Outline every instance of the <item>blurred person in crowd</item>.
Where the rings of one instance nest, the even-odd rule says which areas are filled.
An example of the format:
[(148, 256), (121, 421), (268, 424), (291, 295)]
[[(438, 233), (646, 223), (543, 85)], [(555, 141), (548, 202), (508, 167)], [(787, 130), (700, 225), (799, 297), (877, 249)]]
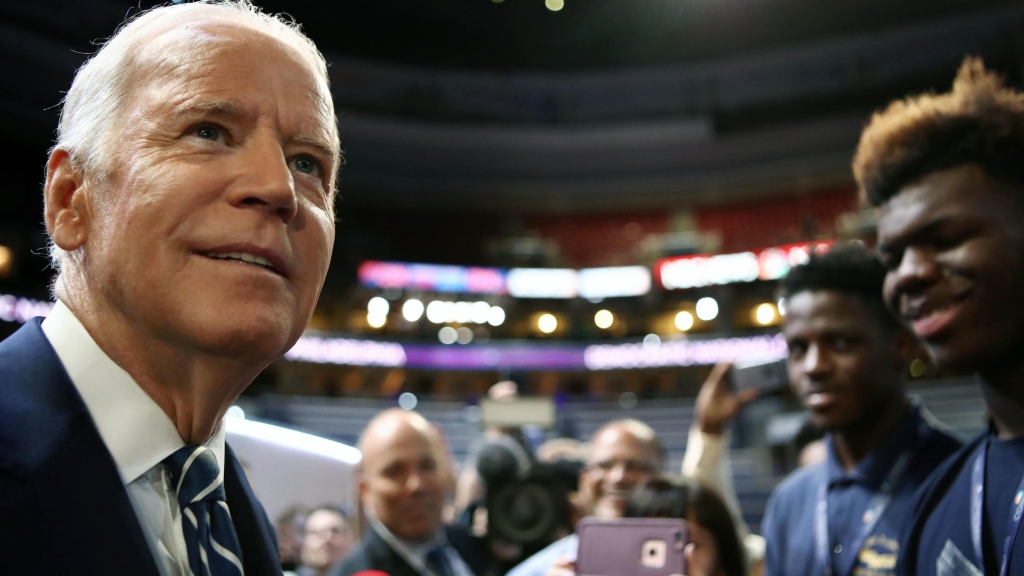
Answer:
[(538, 447), (536, 457), (539, 462), (548, 463), (553, 463), (562, 460), (574, 461), (579, 460), (585, 460), (586, 453), (584, 444), (573, 438), (555, 438), (545, 442)]
[(300, 565), (303, 539), (305, 532), (305, 524), (311, 510), (307, 505), (293, 505), (282, 512), (277, 518), (275, 526), (279, 554), (282, 570), (287, 571), (293, 571)]
[(77, 73), (63, 103), (57, 139), (46, 166), (43, 215), (52, 246), (57, 304), (48, 318), (32, 320), (0, 345), (0, 574), (121, 574), (170, 576), (189, 573), (246, 574), (280, 573), (272, 527), (225, 439), (223, 414), (257, 375), (296, 342), (310, 319), (326, 274), (334, 241), (334, 183), (340, 163), (339, 140), (324, 58), (293, 22), (266, 15), (245, 1), (170, 5), (141, 13), (117, 32)]
[(735, 538), (743, 544), (749, 572), (757, 575), (762, 569), (765, 550), (764, 537), (751, 533), (742, 516), (739, 500), (734, 487), (731, 460), (728, 455), (731, 440), (728, 426), (745, 405), (757, 398), (759, 391), (755, 389), (733, 391), (728, 378), (730, 363), (720, 363), (714, 367), (698, 393), (694, 408), (695, 420), (690, 429), (682, 466), (682, 476), (695, 479), (706, 489), (716, 492), (732, 519), (731, 525), (736, 529)]
[[(454, 503), (455, 513), (460, 514), (467, 511), (474, 513), (479, 509), (486, 492), (484, 484), (477, 471), (477, 462), (480, 452), (488, 442), (506, 436), (511, 437), (529, 451), (527, 444), (521, 430), (517, 428), (508, 428), (494, 425), (485, 427), (483, 434), (471, 444), (456, 483)], [(488, 389), (487, 396), (489, 400), (501, 402), (510, 402), (519, 399), (518, 386), (514, 381), (504, 380), (496, 383)]]
[[(652, 477), (664, 468), (665, 451), (654, 430), (644, 423), (634, 420), (617, 420), (606, 424), (596, 431), (590, 442), (585, 466), (579, 476), (579, 494), (585, 514), (602, 518), (621, 518), (627, 499), (635, 489), (646, 484)], [(575, 560), (578, 543), (576, 534), (570, 534), (548, 546), (527, 559), (508, 572), (508, 576), (541, 576)]]
[(903, 558), (902, 572), (909, 574), (1024, 574), (1024, 540), (1019, 537), (1024, 497), (1024, 245), (1024, 93), (1010, 89), (977, 58), (966, 59), (948, 94), (929, 94), (895, 102), (874, 116), (862, 135), (852, 167), (862, 192), (873, 205), (880, 207), (877, 251), (887, 272), (884, 288), (886, 302), (910, 325), (940, 367), (955, 373), (976, 375), (990, 416), (990, 428), (938, 469), (922, 492)]
[(338, 507), (324, 505), (314, 508), (309, 514), (304, 527), (304, 535), (301, 551), (301, 568), (296, 571), (297, 576), (324, 576), (347, 555), (354, 545), (354, 534), (347, 517)]
[(444, 474), (440, 469), (437, 452), (431, 440), (434, 432), (429, 422), (417, 413), (398, 409), (381, 412), (370, 421), (359, 440), (362, 460), (359, 466), (359, 492), (368, 525), (358, 546), (331, 574), (335, 576), (348, 576), (364, 570), (380, 570), (391, 576), (482, 576), (489, 565), (484, 542), (458, 527), (444, 527), (441, 518), (444, 501)]
[(782, 284), (787, 309), (783, 330), (789, 349), (788, 368), (791, 385), (810, 412), (812, 420), (825, 433), (826, 461), (793, 472), (772, 493), (761, 528), (766, 541), (766, 573), (770, 576), (793, 575), (893, 574), (902, 551), (897, 540), (911, 515), (914, 492), (937, 465), (961, 444), (920, 407), (908, 401), (905, 392), (905, 373), (918, 346), (912, 334), (888, 311), (880, 295), (885, 272), (873, 256), (856, 245), (834, 247), (825, 255), (814, 255), (806, 264), (793, 268)]
[[(631, 494), (623, 511), (623, 518), (675, 518), (687, 520), (690, 540), (684, 551), (688, 570), (686, 576), (743, 576), (747, 574), (744, 549), (738, 537), (738, 530), (733, 521), (732, 514), (716, 491), (689, 478), (667, 475), (657, 477)], [(548, 572), (548, 576), (575, 576), (575, 561), (566, 559), (559, 562)]]
[(737, 535), (738, 531), (734, 524), (732, 514), (716, 491), (684, 477), (665, 476), (652, 481), (640, 489), (628, 500), (624, 516), (634, 518), (675, 518), (687, 520), (690, 540), (685, 549), (687, 576), (744, 576), (747, 572), (744, 549)]

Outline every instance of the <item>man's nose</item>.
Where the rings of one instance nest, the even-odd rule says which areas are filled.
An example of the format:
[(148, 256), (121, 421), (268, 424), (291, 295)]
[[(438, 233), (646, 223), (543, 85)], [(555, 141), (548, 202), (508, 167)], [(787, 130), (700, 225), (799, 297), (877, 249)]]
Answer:
[(891, 271), (887, 280), (898, 293), (913, 293), (938, 280), (942, 275), (936, 262), (934, 250), (927, 248), (910, 246), (904, 251), (898, 267)]
[(625, 480), (627, 473), (627, 464), (619, 462), (614, 465), (609, 472), (609, 481), (613, 483), (620, 483)]
[(237, 206), (250, 206), (264, 208), (280, 217), (283, 222), (287, 224), (295, 217), (298, 207), (294, 179), (283, 151), (275, 134), (257, 134), (250, 141), (242, 157), (244, 164), (245, 176), (239, 179), (231, 193), (231, 202)]
[(422, 491), (424, 484), (424, 479), (422, 474), (418, 472), (414, 472), (409, 474), (406, 480), (406, 490), (410, 493), (416, 493)]
[(805, 375), (812, 380), (820, 378), (828, 374), (831, 369), (831, 363), (829, 354), (820, 346), (816, 344), (812, 344), (808, 349), (803, 359), (802, 365)]

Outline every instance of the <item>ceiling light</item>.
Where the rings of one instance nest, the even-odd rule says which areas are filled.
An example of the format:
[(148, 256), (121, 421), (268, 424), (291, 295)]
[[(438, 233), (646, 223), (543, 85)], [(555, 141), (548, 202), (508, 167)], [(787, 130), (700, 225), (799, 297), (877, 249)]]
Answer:
[(479, 324), (483, 324), (487, 323), (491, 307), (487, 302), (481, 301), (471, 304), (471, 319), (473, 323)]
[(367, 312), (367, 322), (371, 327), (375, 328), (379, 328), (383, 327), (386, 323), (387, 317), (383, 315), (374, 314), (373, 312)]
[(487, 323), (493, 326), (499, 326), (503, 324), (506, 318), (505, 310), (499, 306), (492, 306), (489, 311)]
[(370, 315), (377, 316), (387, 316), (390, 309), (390, 306), (387, 300), (379, 296), (375, 296), (368, 301), (367, 310)]
[(685, 332), (686, 331), (693, 327), (694, 321), (693, 315), (687, 311), (681, 311), (675, 315), (675, 326), (680, 330)]
[(710, 321), (716, 318), (719, 312), (719, 307), (717, 302), (714, 298), (708, 297), (704, 297), (697, 301), (695, 309), (697, 318), (703, 321)]
[(447, 320), (447, 310), (446, 303), (442, 301), (431, 301), (426, 308), (426, 315), (428, 320), (433, 323), (438, 324), (445, 323)]
[(424, 312), (424, 305), (419, 299), (410, 299), (403, 304), (402, 311), (403, 317), (410, 322), (416, 322), (421, 318)]
[(549, 313), (544, 313), (538, 318), (537, 323), (538, 329), (545, 334), (549, 334), (553, 332), (557, 329), (558, 323), (557, 318), (553, 315)]
[(449, 326), (445, 326), (440, 329), (438, 333), (438, 338), (441, 343), (447, 345), (453, 344), (457, 341), (458, 335), (457, 331), (453, 328)]
[(777, 316), (777, 312), (775, 306), (770, 303), (762, 303), (755, 308), (754, 318), (757, 323), (761, 325), (768, 325), (774, 322)]

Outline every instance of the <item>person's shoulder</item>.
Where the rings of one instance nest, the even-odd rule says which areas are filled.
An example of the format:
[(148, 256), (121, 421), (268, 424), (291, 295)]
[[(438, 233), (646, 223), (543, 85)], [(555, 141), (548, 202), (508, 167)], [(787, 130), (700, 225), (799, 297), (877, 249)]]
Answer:
[(942, 497), (971, 460), (971, 455), (976, 452), (987, 437), (987, 433), (983, 433), (967, 443), (960, 446), (940, 462), (936, 466), (917, 492), (917, 508), (924, 509), (928, 507), (938, 499)]
[(780, 482), (771, 493), (766, 506), (764, 523), (771, 525), (778, 525), (784, 523), (786, 519), (799, 514), (801, 509), (809, 502), (813, 502), (818, 486), (825, 480), (827, 462), (820, 462), (812, 465), (799, 468), (791, 473)]
[(772, 498), (783, 501), (795, 498), (802, 500), (806, 498), (807, 490), (816, 488), (825, 477), (827, 462), (820, 462), (812, 465), (799, 468), (788, 475), (776, 487), (772, 493)]
[(921, 412), (922, 418), (930, 430), (924, 442), (923, 450), (940, 461), (954, 454), (964, 446), (964, 436), (944, 423), (938, 420), (922, 407)]
[(492, 563), (488, 545), (486, 539), (473, 534), (467, 528), (460, 526), (445, 526), (445, 535), (450, 545), (458, 554), (474, 574), (485, 574)]
[(900, 574), (911, 574), (916, 570), (916, 559), (922, 531), (932, 513), (944, 499), (952, 486), (968, 466), (972, 456), (984, 441), (988, 434), (982, 433), (969, 442), (964, 444), (937, 465), (913, 494), (913, 505), (908, 523), (900, 538), (905, 549), (900, 562)]
[(355, 549), (350, 552), (344, 559), (329, 572), (329, 576), (348, 576), (364, 570), (381, 570), (380, 559), (375, 557), (383, 553), (379, 548), (374, 538), (375, 532), (367, 526), (366, 532)]
[(87, 416), (85, 409), (59, 359), (42, 332), (39, 319), (32, 319), (12, 335), (0, 343), (0, 405), (0, 468), (17, 475), (26, 475), (47, 460), (64, 439), (76, 416)]

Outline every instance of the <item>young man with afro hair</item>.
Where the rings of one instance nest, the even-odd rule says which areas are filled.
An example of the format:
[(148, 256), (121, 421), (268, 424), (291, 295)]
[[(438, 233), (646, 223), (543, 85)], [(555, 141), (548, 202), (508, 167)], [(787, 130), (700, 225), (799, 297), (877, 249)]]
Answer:
[(888, 305), (910, 325), (937, 363), (948, 370), (977, 377), (990, 417), (989, 429), (937, 469), (921, 492), (901, 562), (901, 573), (927, 575), (1024, 574), (1024, 538), (1018, 538), (1024, 504), (1024, 282), (1024, 94), (1006, 87), (1000, 77), (986, 70), (980, 60), (971, 57), (964, 62), (949, 93), (929, 94), (897, 101), (875, 115), (862, 136), (852, 167), (863, 196), (879, 209), (878, 254), (887, 271), (883, 292)]

